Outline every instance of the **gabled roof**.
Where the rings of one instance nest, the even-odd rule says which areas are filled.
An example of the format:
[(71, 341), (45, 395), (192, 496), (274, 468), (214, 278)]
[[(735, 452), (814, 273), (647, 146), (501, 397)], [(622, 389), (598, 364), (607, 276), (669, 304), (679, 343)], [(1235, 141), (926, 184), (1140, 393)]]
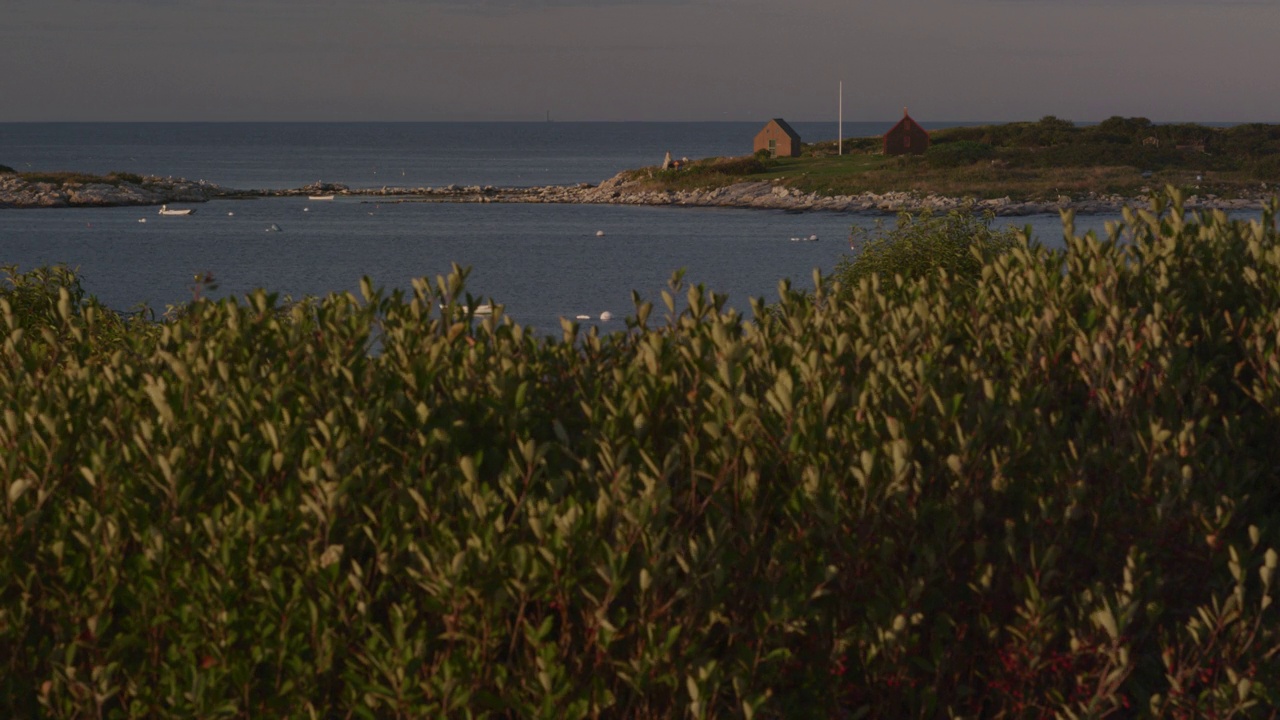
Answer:
[(794, 140), (799, 140), (800, 138), (799, 134), (784, 120), (780, 118), (773, 118), (770, 122), (778, 125), (781, 130)]
[(914, 119), (910, 117), (905, 108), (903, 118), (888, 131), (884, 134), (887, 135), (896, 131), (903, 126), (912, 126), (919, 127), (922, 131), (923, 129)]

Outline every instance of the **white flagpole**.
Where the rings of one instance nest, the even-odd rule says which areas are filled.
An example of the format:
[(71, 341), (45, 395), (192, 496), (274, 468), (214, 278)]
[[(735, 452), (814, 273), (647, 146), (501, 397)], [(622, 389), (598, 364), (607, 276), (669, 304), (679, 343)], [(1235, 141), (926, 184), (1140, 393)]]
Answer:
[(843, 122), (842, 117), (843, 104), (842, 99), (842, 80), (839, 83), (839, 91), (838, 95), (839, 99), (838, 122), (838, 155), (842, 156), (843, 152), (842, 143), (842, 126)]

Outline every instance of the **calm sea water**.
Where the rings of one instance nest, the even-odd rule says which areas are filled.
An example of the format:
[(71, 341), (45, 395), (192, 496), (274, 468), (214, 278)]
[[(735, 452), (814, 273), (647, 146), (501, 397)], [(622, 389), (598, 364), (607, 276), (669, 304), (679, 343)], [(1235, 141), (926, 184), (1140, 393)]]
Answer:
[[(296, 297), (357, 289), (362, 275), (385, 287), (408, 287), (411, 278), (446, 274), (454, 262), (472, 269), (468, 287), (476, 295), (502, 303), (516, 321), (554, 332), (563, 316), (614, 314), (601, 328), (620, 328), (633, 289), (656, 304), (673, 271), (684, 268), (687, 280), (728, 295), (728, 304), (746, 312), (750, 296), (775, 300), (779, 281), (787, 277), (798, 287), (811, 288), (813, 271), (829, 272), (848, 251), (849, 227), (874, 225), (878, 218), (844, 214), (693, 208), (550, 205), (380, 203), (348, 198), (326, 203), (286, 198), (209, 202), (187, 217), (159, 217), (153, 207), (0, 211), (0, 263), (27, 268), (59, 262), (80, 268), (87, 289), (113, 308), (128, 310), (143, 303), (157, 310), (190, 299), (193, 274), (209, 272), (219, 281), (218, 296), (238, 295), (260, 287)], [(124, 171), (200, 179), (235, 188), (296, 187), (320, 180), (360, 187), (483, 184), (515, 186), (598, 182), (624, 169), (659, 163), (666, 152), (692, 158), (745, 154), (760, 123), (638, 123), (0, 124), (0, 163), (22, 170)], [(1056, 215), (1016, 219), (1017, 226), (1031, 224), (1046, 243), (1060, 243), (1061, 229)], [(836, 139), (835, 124), (793, 123), (805, 140)], [(882, 133), (891, 123), (845, 124), (845, 137)], [(1077, 230), (1101, 229), (1107, 217), (1081, 218)], [(813, 234), (819, 242), (795, 243), (789, 238)]]
[[(695, 158), (750, 154), (753, 138), (764, 123), (726, 122), (671, 123), (655, 122), (530, 123), (496, 122), (492, 123), (0, 123), (0, 163), (21, 170), (71, 170), (95, 173), (121, 171), (204, 180), (233, 188), (295, 188), (318, 180), (343, 183), (353, 187), (470, 185), (529, 186), (601, 181), (625, 169), (661, 164), (664, 155)], [(835, 140), (839, 130), (835, 123), (792, 123), (806, 141)], [(894, 123), (844, 123), (844, 137), (880, 135)], [(935, 123), (926, 127), (945, 127), (966, 123)]]

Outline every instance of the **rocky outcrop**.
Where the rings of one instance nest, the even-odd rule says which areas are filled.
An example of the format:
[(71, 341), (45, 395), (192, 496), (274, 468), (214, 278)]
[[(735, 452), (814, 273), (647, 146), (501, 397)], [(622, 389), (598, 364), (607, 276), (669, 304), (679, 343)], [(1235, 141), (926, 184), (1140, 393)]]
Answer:
[(148, 177), (138, 182), (122, 180), (53, 183), (49, 182), (31, 182), (16, 174), (0, 174), (0, 208), (36, 208), (153, 205), (182, 202), (205, 202), (211, 198), (225, 194), (223, 189), (205, 182), (181, 179)]

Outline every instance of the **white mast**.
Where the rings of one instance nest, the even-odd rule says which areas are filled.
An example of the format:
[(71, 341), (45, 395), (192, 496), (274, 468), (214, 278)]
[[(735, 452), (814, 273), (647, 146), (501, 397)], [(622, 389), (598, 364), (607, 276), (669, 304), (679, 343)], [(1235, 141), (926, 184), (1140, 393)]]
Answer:
[(842, 98), (842, 80), (839, 83), (839, 91), (838, 95), (839, 99), (838, 122), (838, 155), (842, 156), (843, 152), (842, 143), (842, 111), (843, 107)]

